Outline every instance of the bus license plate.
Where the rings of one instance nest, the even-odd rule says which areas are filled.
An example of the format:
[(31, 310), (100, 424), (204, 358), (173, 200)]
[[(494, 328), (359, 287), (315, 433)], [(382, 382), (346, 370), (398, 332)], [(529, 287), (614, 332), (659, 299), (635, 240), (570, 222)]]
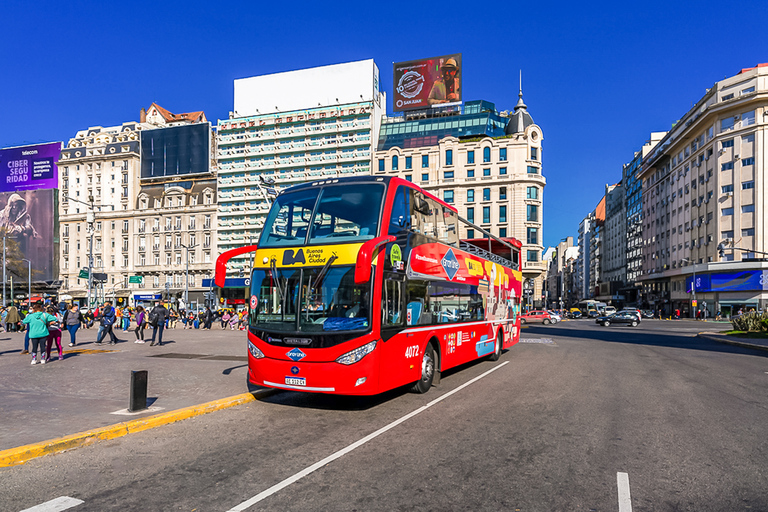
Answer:
[(306, 378), (300, 377), (285, 377), (285, 384), (289, 385), (306, 386)]

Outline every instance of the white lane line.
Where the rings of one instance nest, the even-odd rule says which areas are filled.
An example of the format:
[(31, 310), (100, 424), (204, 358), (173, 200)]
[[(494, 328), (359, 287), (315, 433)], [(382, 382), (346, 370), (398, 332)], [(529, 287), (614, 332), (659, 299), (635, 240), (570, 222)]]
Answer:
[(376, 431), (297, 473), (238, 505), (232, 508), (227, 512), (241, 512), (290, 485), (320, 468), (332, 462), (413, 417), (425, 411), (429, 408), (502, 367), (510, 362), (506, 361), (473, 379), (406, 415), (398, 419)]
[(618, 496), (619, 508), (619, 512), (632, 512), (631, 500), (629, 482), (628, 473), (618, 472), (617, 474)]
[(84, 503), (84, 501), (82, 500), (70, 497), (63, 496), (49, 501), (27, 509), (20, 512), (58, 512), (66, 510)]

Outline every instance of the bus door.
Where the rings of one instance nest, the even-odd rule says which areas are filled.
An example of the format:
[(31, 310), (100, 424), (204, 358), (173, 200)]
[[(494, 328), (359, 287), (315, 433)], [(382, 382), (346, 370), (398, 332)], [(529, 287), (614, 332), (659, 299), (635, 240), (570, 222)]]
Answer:
[[(380, 384), (385, 387), (396, 387), (418, 379), (420, 374), (420, 354), (417, 336), (399, 335), (406, 327), (407, 312), (405, 299), (406, 285), (405, 276), (401, 273), (387, 272), (383, 273), (380, 310), (381, 320), (381, 361)], [(415, 346), (408, 353), (408, 342)]]

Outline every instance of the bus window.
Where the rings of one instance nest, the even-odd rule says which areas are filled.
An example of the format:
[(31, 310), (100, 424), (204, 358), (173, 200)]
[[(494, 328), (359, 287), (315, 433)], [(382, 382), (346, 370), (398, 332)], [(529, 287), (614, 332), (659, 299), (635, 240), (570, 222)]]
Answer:
[(382, 289), (382, 327), (402, 325), (404, 319), (403, 310), (403, 282), (398, 280), (388, 279), (385, 278)]
[(427, 293), (428, 285), (427, 281), (409, 280), (407, 283), (407, 294), (406, 298), (407, 304), (407, 325), (430, 325), (432, 322), (432, 317), (429, 305), (429, 298)]
[(393, 203), (388, 234), (392, 235), (396, 235), (402, 232), (411, 230), (411, 190), (409, 187), (399, 186), (396, 192)]
[(341, 241), (345, 239), (365, 240), (374, 238), (378, 231), (382, 197), (385, 189), (382, 185), (356, 185), (332, 186), (323, 188), (316, 210), (309, 242), (318, 242)]
[(304, 243), (319, 189), (311, 189), (280, 196), (276, 199), (271, 209), (263, 231), (266, 236), (261, 237), (260, 246), (265, 247), (283, 245), (300, 245)]
[(454, 211), (446, 207), (442, 207), (442, 215), (438, 215), (438, 222), (437, 227), (438, 239), (442, 242), (449, 245), (458, 246), (459, 239), (458, 236), (458, 217)]

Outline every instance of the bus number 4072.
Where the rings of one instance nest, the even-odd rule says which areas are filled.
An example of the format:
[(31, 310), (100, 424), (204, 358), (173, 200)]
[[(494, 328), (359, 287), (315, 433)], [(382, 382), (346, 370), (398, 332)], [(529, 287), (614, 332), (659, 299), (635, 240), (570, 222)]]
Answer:
[(419, 346), (417, 345), (413, 345), (415, 346), (410, 346), (406, 348), (405, 357), (407, 358), (418, 357), (419, 355)]

